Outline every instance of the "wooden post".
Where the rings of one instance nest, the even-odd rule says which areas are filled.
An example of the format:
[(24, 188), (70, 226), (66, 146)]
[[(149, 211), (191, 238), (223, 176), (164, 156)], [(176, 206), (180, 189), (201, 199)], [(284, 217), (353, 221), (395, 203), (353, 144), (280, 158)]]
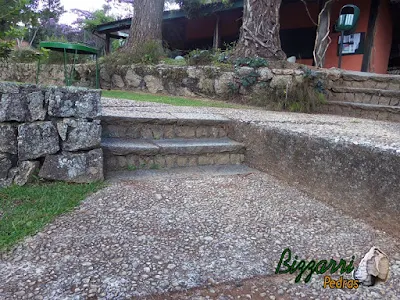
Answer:
[(110, 54), (111, 43), (110, 42), (110, 35), (108, 32), (106, 35), (105, 46), (105, 50), (106, 54)]
[(220, 18), (218, 14), (217, 16), (215, 26), (214, 34), (213, 39), (213, 49), (216, 50), (219, 48), (220, 48), (220, 39), (221, 41), (220, 34)]
[(370, 66), (372, 54), (372, 52), (376, 30), (378, 13), (379, 13), (379, 9), (381, 4), (381, 0), (372, 0), (371, 3), (370, 14), (369, 18), (367, 31), (365, 41), (366, 41), (364, 53), (362, 62), (361, 71), (364, 72), (373, 72), (373, 70), (370, 70)]

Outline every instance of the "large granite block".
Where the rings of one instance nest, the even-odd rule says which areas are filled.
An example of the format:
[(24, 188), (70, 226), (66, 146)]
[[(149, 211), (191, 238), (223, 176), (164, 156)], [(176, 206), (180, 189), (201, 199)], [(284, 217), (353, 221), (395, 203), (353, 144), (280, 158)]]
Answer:
[(4, 152), (14, 154), (18, 153), (17, 152), (17, 128), (14, 126), (10, 124), (0, 124), (0, 152)]
[(91, 149), (97, 148), (100, 146), (101, 138), (101, 129), (100, 120), (88, 121), (80, 119), (79, 120), (71, 119), (65, 119), (58, 122), (57, 127), (59, 134), (62, 140), (62, 149), (68, 151), (86, 150)]
[(49, 121), (44, 122), (38, 122), (23, 124), (18, 126), (18, 152), (19, 160), (24, 160), (35, 159), (46, 155), (47, 154), (53, 154), (60, 150), (59, 143), (59, 138), (57, 130), (53, 123)]
[(46, 156), (44, 163), (39, 173), (39, 177), (52, 180), (60, 180), (69, 182), (84, 183), (99, 181), (104, 179), (103, 172), (103, 154), (102, 149), (96, 149), (88, 152), (78, 153), (63, 152), (63, 153), (55, 155), (50, 155)]
[(52, 89), (45, 95), (49, 102), (48, 110), (49, 116), (60, 117), (91, 118), (96, 118), (100, 116), (101, 112), (101, 106), (100, 102), (101, 94), (101, 90), (90, 90), (73, 87), (65, 88)]
[(41, 91), (35, 91), (27, 93), (23, 92), (17, 94), (13, 93), (5, 94), (1, 94), (0, 103), (0, 122), (9, 121), (26, 122), (30, 122), (40, 120), (44, 120), (46, 117), (46, 111), (44, 97), (44, 93)]

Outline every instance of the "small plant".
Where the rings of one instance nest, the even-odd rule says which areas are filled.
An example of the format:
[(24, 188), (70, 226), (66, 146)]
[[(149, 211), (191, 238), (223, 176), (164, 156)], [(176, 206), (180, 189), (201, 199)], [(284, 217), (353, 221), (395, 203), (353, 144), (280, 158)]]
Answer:
[(257, 78), (260, 76), (254, 71), (253, 71), (248, 74), (245, 75), (240, 78), (240, 82), (243, 87), (247, 88), (253, 85), (257, 82)]
[(263, 58), (258, 57), (250, 58), (246, 58), (239, 58), (235, 60), (234, 69), (235, 67), (235, 75), (234, 82), (228, 84), (229, 94), (232, 95), (238, 94), (240, 87), (249, 88), (257, 84), (259, 75), (255, 70), (250, 70), (250, 72), (241, 72), (239, 68), (244, 67), (256, 68), (263, 67), (268, 65), (267, 61)]
[(233, 43), (225, 43), (224, 46), (225, 50), (218, 49), (214, 54), (214, 59), (216, 63), (229, 64), (231, 64), (230, 60), (234, 49), (236, 45), (236, 42), (231, 42)]
[(239, 93), (241, 87), (248, 88), (249, 88), (257, 84), (259, 75), (256, 71), (252, 70), (251, 72), (244, 74), (239, 74), (238, 69), (239, 68), (235, 68), (235, 77), (233, 82), (228, 83), (229, 95), (232, 96)]
[(251, 57), (248, 57), (244, 58), (239, 58), (234, 61), (235, 67), (239, 67), (246, 66), (254, 68), (264, 67), (268, 66), (268, 62), (263, 58), (258, 57), (254, 57), (250, 58)]
[(128, 165), (127, 168), (128, 171), (136, 171), (137, 169), (137, 167), (133, 165)]
[(211, 52), (208, 50), (201, 50), (197, 49), (192, 51), (185, 57), (188, 65), (209, 65), (211, 64), (213, 60), (213, 56)]
[(142, 63), (149, 64), (155, 64), (159, 63), (160, 59), (165, 55), (164, 51), (162, 47), (158, 42), (154, 41), (148, 41), (139, 47), (135, 49), (134, 50), (132, 59)]
[(156, 170), (160, 169), (160, 165), (154, 163), (154, 165), (153, 163), (150, 167), (151, 170)]
[(228, 85), (229, 94), (231, 95), (235, 95), (239, 93), (240, 87), (239, 85), (233, 82), (229, 82)]

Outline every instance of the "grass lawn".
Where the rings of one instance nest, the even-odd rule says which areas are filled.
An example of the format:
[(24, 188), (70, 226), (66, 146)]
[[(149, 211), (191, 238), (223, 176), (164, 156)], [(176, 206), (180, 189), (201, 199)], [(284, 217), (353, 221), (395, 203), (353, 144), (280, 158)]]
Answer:
[(54, 220), (59, 215), (72, 210), (75, 207), (90, 194), (103, 187), (104, 183), (78, 184), (74, 184), (62, 182), (55, 182), (53, 183), (40, 183), (23, 186), (21, 187), (16, 185), (6, 188), (0, 190), (0, 250), (5, 250), (26, 236), (34, 234), (40, 230), (47, 224)]
[(102, 90), (102, 96), (105, 97), (131, 100), (147, 102), (152, 102), (168, 104), (178, 106), (206, 107), (234, 108), (252, 108), (247, 106), (229, 103), (214, 100), (193, 98), (189, 98), (174, 96), (169, 96), (157, 94), (140, 93), (136, 92), (115, 90)]

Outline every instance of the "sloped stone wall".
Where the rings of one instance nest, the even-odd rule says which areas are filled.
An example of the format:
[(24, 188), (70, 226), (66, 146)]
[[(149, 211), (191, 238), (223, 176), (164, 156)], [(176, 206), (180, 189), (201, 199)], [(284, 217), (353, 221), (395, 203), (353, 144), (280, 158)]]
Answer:
[(101, 113), (100, 91), (73, 87), (68, 88), (52, 87), (45, 87), (27, 84), (20, 84), (9, 82), (0, 82), (0, 187), (8, 186), (12, 184), (24, 185), (35, 174), (42, 178), (52, 180), (62, 180), (70, 182), (88, 182), (103, 180), (103, 155), (100, 147), (101, 135), (101, 127), (99, 118)]

